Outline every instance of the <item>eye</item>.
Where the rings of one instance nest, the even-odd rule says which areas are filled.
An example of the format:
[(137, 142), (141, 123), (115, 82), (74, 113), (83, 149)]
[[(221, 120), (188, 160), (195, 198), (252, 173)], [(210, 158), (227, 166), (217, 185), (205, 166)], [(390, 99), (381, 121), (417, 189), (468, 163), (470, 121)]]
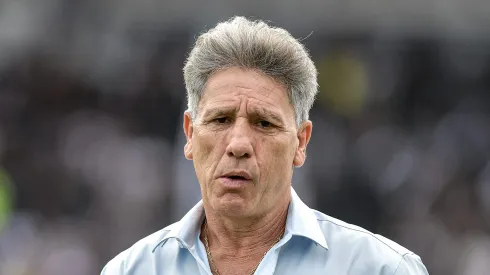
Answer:
[(268, 128), (272, 126), (273, 125), (269, 122), (264, 120), (262, 120), (258, 122), (258, 125), (263, 128)]
[(227, 122), (228, 120), (228, 118), (226, 117), (220, 117), (215, 119), (214, 120), (214, 121), (220, 124), (223, 124)]

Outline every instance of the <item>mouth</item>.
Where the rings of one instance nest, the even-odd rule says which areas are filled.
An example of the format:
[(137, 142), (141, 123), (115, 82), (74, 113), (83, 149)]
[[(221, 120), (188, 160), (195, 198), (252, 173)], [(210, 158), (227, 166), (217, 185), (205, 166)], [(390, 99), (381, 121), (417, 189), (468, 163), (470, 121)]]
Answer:
[(233, 180), (246, 180), (244, 177), (240, 176), (229, 176), (225, 177)]
[(228, 178), (234, 180), (249, 180), (252, 178), (250, 174), (251, 173), (249, 173), (245, 171), (235, 171), (233, 172), (229, 172), (220, 177), (223, 178)]
[(220, 177), (222, 183), (227, 186), (230, 187), (238, 187), (248, 183), (250, 183), (252, 177), (249, 172), (242, 171), (238, 171), (236, 172), (232, 172), (225, 174), (224, 175)]

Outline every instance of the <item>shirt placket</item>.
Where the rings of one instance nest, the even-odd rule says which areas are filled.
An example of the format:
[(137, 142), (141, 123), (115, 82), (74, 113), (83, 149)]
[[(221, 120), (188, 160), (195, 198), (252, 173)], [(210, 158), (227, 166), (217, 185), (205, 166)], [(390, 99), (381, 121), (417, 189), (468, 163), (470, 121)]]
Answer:
[(257, 268), (256, 273), (255, 271), (254, 275), (270, 275), (274, 274), (278, 260), (279, 254), (282, 246), (283, 246), (288, 242), (291, 237), (289, 234), (283, 237), (278, 243), (269, 250)]
[(199, 268), (199, 271), (200, 275), (213, 275), (210, 269), (209, 265), (205, 264), (201, 258), (198, 254), (196, 250), (196, 245), (191, 246), (193, 247), (188, 247), (183, 244), (181, 244), (183, 247), (187, 249), (194, 259), (198, 264)]

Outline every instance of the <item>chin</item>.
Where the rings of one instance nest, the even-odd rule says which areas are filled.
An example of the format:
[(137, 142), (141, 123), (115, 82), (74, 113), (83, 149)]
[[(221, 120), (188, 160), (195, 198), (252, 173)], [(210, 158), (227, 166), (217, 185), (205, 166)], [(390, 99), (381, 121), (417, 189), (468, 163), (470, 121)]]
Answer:
[(248, 205), (242, 197), (238, 198), (234, 197), (236, 198), (220, 198), (216, 201), (214, 209), (220, 212), (224, 214), (223, 215), (235, 217), (241, 217), (246, 216), (249, 211), (247, 210), (249, 209)]

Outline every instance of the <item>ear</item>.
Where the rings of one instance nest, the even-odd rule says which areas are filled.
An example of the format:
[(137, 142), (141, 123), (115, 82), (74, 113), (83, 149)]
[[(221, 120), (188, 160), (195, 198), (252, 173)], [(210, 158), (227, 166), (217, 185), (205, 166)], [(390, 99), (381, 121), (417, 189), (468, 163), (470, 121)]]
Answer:
[(304, 163), (306, 159), (306, 148), (311, 136), (312, 130), (312, 122), (308, 120), (308, 121), (303, 122), (301, 126), (298, 131), (297, 136), (299, 143), (294, 157), (293, 164), (296, 167), (301, 167)]
[(185, 113), (184, 111), (183, 128), (186, 138), (186, 143), (184, 147), (184, 153), (185, 157), (189, 160), (193, 160), (192, 148), (192, 144), (193, 126), (192, 117), (190, 113), (191, 112), (186, 111)]

